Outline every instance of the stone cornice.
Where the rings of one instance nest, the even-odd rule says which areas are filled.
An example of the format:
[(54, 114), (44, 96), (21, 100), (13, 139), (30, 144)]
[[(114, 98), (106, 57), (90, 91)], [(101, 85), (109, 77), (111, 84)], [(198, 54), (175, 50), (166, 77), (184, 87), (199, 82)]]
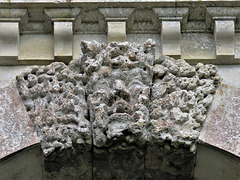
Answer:
[(134, 8), (100, 8), (98, 9), (100, 13), (104, 16), (106, 21), (123, 21), (127, 20), (127, 18), (131, 15), (134, 10)]
[(160, 20), (180, 20), (182, 22), (187, 23), (187, 19), (189, 10), (188, 8), (153, 8), (153, 10), (157, 16), (158, 16)]
[[(52, 52), (57, 52), (55, 45), (59, 44), (57, 38), (63, 44), (59, 46), (59, 51), (66, 50), (65, 45), (68, 44), (68, 48), (67, 58), (77, 57), (80, 52), (77, 42), (82, 40), (86, 37), (90, 38), (92, 34), (102, 38), (103, 42), (107, 42), (110, 37), (116, 37), (122, 41), (128, 40), (132, 41), (131, 37), (136, 36), (140, 38), (133, 38), (133, 42), (142, 38), (144, 34), (151, 38), (160, 36), (163, 40), (157, 39), (159, 55), (173, 55), (177, 57), (185, 58), (193, 63), (197, 61), (223, 64), (222, 63), (232, 64), (240, 62), (240, 44), (237, 38), (240, 28), (239, 18), (240, 6), (239, 1), (186, 1), (182, 0), (176, 1), (165, 1), (161, 0), (143, 1), (122, 1), (118, 0), (102, 1), (76, 1), (72, 0), (44, 1), (10, 1), (1, 1), (0, 18), (4, 30), (11, 21), (11, 27), (9, 26), (9, 30), (15, 30), (14, 33), (15, 40), (10, 47), (14, 49), (15, 54), (13, 62), (4, 58), (14, 54), (8, 50), (7, 42), (13, 37), (13, 33), (9, 31), (1, 31), (9, 34), (2, 39), (6, 44), (2, 44), (0, 55), (1, 60), (0, 64), (9, 65), (25, 63), (30, 64), (30, 59), (34, 65), (39, 58), (34, 54), (48, 54), (45, 63), (56, 60), (57, 54)], [(222, 34), (227, 37), (231, 35), (231, 42), (225, 44), (227, 48), (231, 43), (231, 61), (221, 60), (220, 62), (218, 58), (221, 53), (216, 49), (225, 43)], [(231, 23), (231, 30), (227, 33), (215, 26), (215, 22), (221, 20), (222, 23)], [(163, 53), (169, 44), (177, 44), (178, 53)], [(33, 38), (40, 38), (38, 42), (34, 42), (35, 46), (31, 45)], [(34, 53), (29, 57), (32, 48), (39, 53)], [(64, 38), (62, 32), (69, 32), (65, 34), (69, 38)], [(230, 54), (222, 54), (225, 59)], [(25, 39), (29, 42), (31, 43), (26, 46)], [(52, 50), (47, 51), (44, 47), (48, 47)], [(60, 23), (66, 27), (60, 28)], [(72, 41), (64, 42), (68, 39), (72, 39)], [(168, 49), (175, 49), (170, 45)], [(24, 49), (30, 49), (27, 53)], [(43, 48), (39, 50), (39, 45)]]
[(17, 9), (13, 8), (15, 9), (9, 8), (0, 8), (0, 21), (17, 21), (21, 20), (21, 16), (22, 17), (26, 14), (27, 10), (28, 9)]
[(208, 28), (209, 26), (209, 28), (213, 27), (214, 21), (217, 20), (232, 20), (236, 21), (237, 17), (240, 13), (240, 7), (208, 7), (206, 10), (206, 17), (205, 22)]
[(74, 19), (71, 19), (75, 17), (80, 13), (81, 9), (79, 8), (48, 8), (44, 9), (45, 14), (52, 20), (58, 20), (58, 21), (62, 19), (63, 21), (70, 20), (70, 21)]

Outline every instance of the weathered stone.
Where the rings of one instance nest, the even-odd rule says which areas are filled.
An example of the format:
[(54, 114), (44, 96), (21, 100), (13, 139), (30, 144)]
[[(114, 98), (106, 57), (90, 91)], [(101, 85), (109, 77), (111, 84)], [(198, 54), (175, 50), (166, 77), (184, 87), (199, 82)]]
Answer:
[[(90, 122), (88, 120), (88, 111), (87, 104), (85, 100), (85, 90), (83, 86), (81, 74), (74, 74), (65, 64), (56, 62), (48, 66), (34, 66), (26, 70), (21, 75), (16, 77), (19, 91), (21, 95), (29, 116), (34, 123), (35, 127), (40, 138), (43, 151), (45, 158), (45, 168), (48, 178), (54, 179), (60, 176), (63, 180), (65, 176), (69, 175), (73, 178), (80, 178), (87, 179), (91, 178), (91, 151), (92, 142)], [(69, 171), (71, 168), (75, 168), (74, 172)]]
[(240, 93), (240, 88), (226, 84), (221, 84), (215, 96), (215, 101), (211, 107), (208, 116), (206, 124), (205, 123), (201, 133), (199, 139), (203, 142), (222, 149), (235, 155), (236, 156), (240, 157), (240, 124), (239, 120), (240, 114), (239, 110), (240, 108), (240, 101), (239, 97)]
[(170, 142), (164, 142), (164, 144), (148, 144), (147, 146), (145, 158), (145, 179), (147, 180), (158, 179), (167, 179), (171, 180), (180, 179), (188, 180), (193, 179), (193, 169), (195, 162), (195, 154), (189, 151), (189, 149), (184, 147), (180, 148), (176, 148), (172, 146)]
[(216, 87), (220, 81), (220, 77), (217, 72), (215, 66), (199, 64), (195, 67), (191, 66), (182, 59), (177, 60), (167, 57), (163, 61), (161, 60), (155, 61), (154, 72), (155, 75), (153, 79), (150, 115), (150, 130), (151, 138), (150, 143), (147, 144), (145, 164), (145, 178), (148, 179), (192, 179), (193, 175), (195, 160), (196, 145), (202, 125), (206, 118), (207, 109), (213, 100), (213, 96)]
[[(215, 66), (199, 64), (195, 67), (191, 66), (182, 59), (176, 60), (169, 57), (165, 57), (155, 60), (155, 41), (147, 40), (144, 45), (132, 44), (128, 42), (113, 42), (106, 46), (95, 41), (91, 42), (82, 41), (81, 46), (83, 54), (78, 60), (72, 60), (68, 67), (62, 63), (54, 63), (45, 67), (33, 67), (25, 71), (22, 75), (17, 77), (17, 82), (19, 90), (30, 117), (34, 121), (37, 132), (42, 141), (42, 148), (45, 156), (45, 163), (46, 177), (52, 179), (63, 178), (68, 174), (73, 178), (114, 179), (158, 179), (162, 177), (167, 179), (182, 178), (192, 179), (195, 160), (196, 145), (202, 125), (206, 118), (206, 112), (213, 99), (213, 95), (220, 79)], [(74, 167), (74, 171), (70, 175), (68, 170)], [(93, 153), (89, 152), (92, 147)]]
[[(103, 49), (99, 48), (105, 45), (96, 44), (94, 49), (92, 43), (82, 43), (84, 52), (86, 48), (88, 51), (78, 60), (83, 62), (75, 62), (78, 64), (82, 64), (86, 74), (89, 78), (87, 85), (88, 99), (90, 110), (90, 119), (92, 123), (94, 148), (93, 169), (93, 179), (144, 179), (144, 145), (149, 136), (146, 128), (149, 120), (148, 115), (149, 115), (150, 89), (152, 78), (152, 70), (151, 66), (154, 60), (154, 51), (155, 43), (149, 40), (144, 46), (137, 45), (126, 42), (120, 43), (113, 42)], [(93, 52), (101, 50), (96, 56)]]
[(18, 93), (17, 89), (14, 84), (10, 84), (10, 85), (0, 89), (0, 145), (1, 143), (0, 150), (0, 157), (1, 159), (7, 156), (23, 149), (29, 146), (40, 143), (39, 139), (35, 133), (34, 126), (28, 116), (23, 103), (22, 102), (21, 97)]

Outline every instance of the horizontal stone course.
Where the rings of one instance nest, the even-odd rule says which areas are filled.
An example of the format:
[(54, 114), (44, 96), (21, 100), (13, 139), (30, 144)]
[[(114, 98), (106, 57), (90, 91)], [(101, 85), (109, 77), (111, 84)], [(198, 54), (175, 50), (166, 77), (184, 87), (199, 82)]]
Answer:
[[(163, 0), (142, 1), (142, 0), (134, 2), (129, 0), (123, 1), (119, 0), (107, 1), (47, 1), (1, 1), (0, 16), (0, 32), (6, 36), (0, 38), (0, 65), (21, 65), (48, 64), (54, 61), (69, 62), (72, 58), (76, 58), (78, 55), (75, 50), (80, 47), (74, 43), (81, 35), (81, 41), (92, 35), (105, 39), (102, 41), (133, 41), (128, 35), (137, 35), (139, 39), (143, 39), (142, 34), (154, 35), (158, 35), (163, 38), (157, 42), (157, 51), (161, 52), (160, 55), (167, 55), (176, 58), (183, 58), (192, 64), (199, 62), (219, 64), (239, 64), (239, 45), (237, 37), (240, 30), (239, 15), (240, 9), (238, 1), (188, 1), (182, 0), (178, 1), (172, 0), (167, 1)], [(25, 41), (30, 36), (40, 40), (39, 42)], [(169, 21), (175, 26), (170, 26), (165, 23)], [(184, 38), (190, 35), (191, 40)], [(220, 29), (220, 26), (225, 26), (225, 28)], [(40, 49), (35, 49), (38, 44)], [(221, 21), (220, 25), (217, 21)]]

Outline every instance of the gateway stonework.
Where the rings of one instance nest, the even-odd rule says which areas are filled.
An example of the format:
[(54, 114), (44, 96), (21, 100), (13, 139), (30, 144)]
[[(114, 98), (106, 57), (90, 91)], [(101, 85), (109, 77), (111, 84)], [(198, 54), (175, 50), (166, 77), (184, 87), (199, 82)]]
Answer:
[[(213, 95), (220, 81), (220, 77), (215, 66), (199, 64), (195, 67), (191, 66), (182, 59), (176, 60), (169, 57), (162, 57), (155, 60), (155, 42), (149, 39), (144, 45), (132, 44), (128, 42), (119, 43), (113, 42), (106, 46), (95, 41), (81, 43), (83, 55), (77, 60), (71, 61), (68, 66), (58, 61), (47, 66), (32, 67), (17, 77), (17, 86), (30, 118), (34, 123), (40, 139), (45, 157), (45, 169), (52, 179), (66, 176), (83, 179), (151, 179), (168, 178), (192, 179), (195, 161), (196, 145), (202, 125), (206, 118), (206, 112), (213, 99)], [(69, 168), (74, 168), (74, 172), (67, 170)]]
[(72, 0), (61, 1), (50, 0), (10, 1), (0, 0), (0, 154), (0, 179), (119, 179), (123, 180), (128, 179), (191, 179), (202, 180), (217, 179), (224, 180), (240, 178), (240, 112), (239, 108), (240, 82), (239, 50), (240, 44), (239, 21), (240, 3), (236, 1), (213, 1), (170, 0), (132, 1), (126, 0), (94, 1)]

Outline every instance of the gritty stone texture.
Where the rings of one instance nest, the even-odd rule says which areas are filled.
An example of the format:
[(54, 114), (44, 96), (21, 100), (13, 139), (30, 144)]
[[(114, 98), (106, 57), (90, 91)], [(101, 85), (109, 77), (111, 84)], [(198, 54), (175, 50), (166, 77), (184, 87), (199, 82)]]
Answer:
[(157, 60), (153, 68), (154, 74), (151, 101), (152, 99), (150, 117), (153, 128), (151, 133), (153, 138), (159, 141), (171, 140), (172, 143), (177, 149), (180, 144), (184, 144), (186, 146), (192, 146), (198, 138), (202, 125), (206, 118), (206, 112), (213, 99), (213, 95), (215, 92), (215, 87), (219, 84), (220, 78), (215, 65), (204, 65), (200, 63), (195, 67), (191, 66), (182, 59), (177, 60), (167, 57), (166, 58)]
[(205, 144), (209, 144), (232, 154), (239, 158), (240, 156), (240, 120), (239, 122), (240, 116), (240, 87), (239, 89), (240, 83), (240, 66), (219, 66), (218, 69), (222, 79), (221, 83), (218, 88), (214, 97), (214, 100), (209, 110), (206, 122), (204, 125), (199, 137), (199, 140)]
[[(19, 90), (30, 117), (34, 121), (38, 134), (42, 141), (42, 149), (46, 157), (45, 170), (52, 179), (59, 177), (63, 179), (70, 173), (68, 167), (75, 168), (69, 177), (90, 178), (90, 172), (92, 166), (92, 179), (159, 179), (163, 177), (167, 179), (192, 179), (195, 160), (196, 143), (203, 123), (206, 118), (206, 112), (213, 99), (213, 95), (220, 79), (215, 66), (199, 64), (195, 67), (191, 66), (182, 59), (176, 60), (169, 57), (162, 57), (155, 60), (155, 41), (147, 40), (144, 45), (132, 44), (128, 42), (117, 43), (113, 42), (108, 45), (102, 44), (95, 41), (89, 42), (85, 41), (81, 42), (82, 54), (78, 60), (71, 61), (68, 66), (61, 63), (54, 63), (48, 66), (33, 67), (16, 78)], [(89, 176), (83, 175), (84, 171)], [(92, 148), (92, 154), (88, 151)]]
[(132, 44), (128, 42), (119, 43), (113, 42), (106, 47), (96, 42), (88, 43), (82, 43), (82, 48), (85, 54), (81, 56), (79, 60), (70, 64), (70, 67), (76, 67), (76, 64), (82, 64), (82, 69), (89, 79), (86, 88), (88, 96), (88, 100), (90, 111), (90, 120), (92, 123), (94, 150), (93, 171), (93, 179), (144, 179), (144, 146), (149, 137), (149, 133), (146, 128), (149, 121), (149, 114), (150, 92), (153, 72), (151, 67), (154, 60), (154, 51), (155, 43), (149, 39), (143, 46)]
[(18, 93), (17, 87), (13, 84), (10, 85), (0, 89), (0, 159), (4, 158), (20, 150), (40, 142), (38, 137), (34, 130), (33, 124), (28, 116), (23, 103), (22, 104), (21, 98)]
[(177, 180), (175, 179), (188, 180), (193, 179), (193, 174), (196, 156), (195, 158), (195, 154), (189, 151), (189, 148), (186, 148), (182, 147), (176, 148), (172, 146), (170, 141), (165, 141), (165, 142), (161, 144), (162, 143), (147, 144), (146, 148), (145, 163), (145, 180), (165, 179), (170, 180)]
[(206, 118), (206, 112), (213, 99), (213, 95), (216, 87), (220, 81), (220, 77), (214, 65), (204, 65), (199, 63), (196, 67), (191, 66), (182, 59), (177, 60), (167, 57), (156, 60), (153, 69), (153, 80), (150, 111), (150, 126), (149, 130), (151, 135), (150, 143), (147, 144), (145, 166), (145, 179), (158, 179), (163, 178), (170, 179), (192, 179), (194, 169), (196, 144), (202, 125)]
[[(29, 116), (34, 123), (37, 133), (41, 140), (42, 149), (45, 156), (45, 170), (48, 172), (52, 172), (48, 178), (55, 179), (58, 174), (54, 171), (60, 171), (63, 177), (71, 174), (71, 178), (91, 178), (91, 155), (90, 151), (92, 142), (90, 123), (87, 119), (88, 113), (87, 104), (85, 100), (85, 90), (82, 81), (83, 77), (79, 74), (74, 74), (65, 64), (56, 62), (48, 66), (34, 66), (26, 70), (21, 75), (16, 77), (18, 89), (27, 110)], [(76, 174), (69, 172), (69, 169), (74, 167), (76, 170)]]

